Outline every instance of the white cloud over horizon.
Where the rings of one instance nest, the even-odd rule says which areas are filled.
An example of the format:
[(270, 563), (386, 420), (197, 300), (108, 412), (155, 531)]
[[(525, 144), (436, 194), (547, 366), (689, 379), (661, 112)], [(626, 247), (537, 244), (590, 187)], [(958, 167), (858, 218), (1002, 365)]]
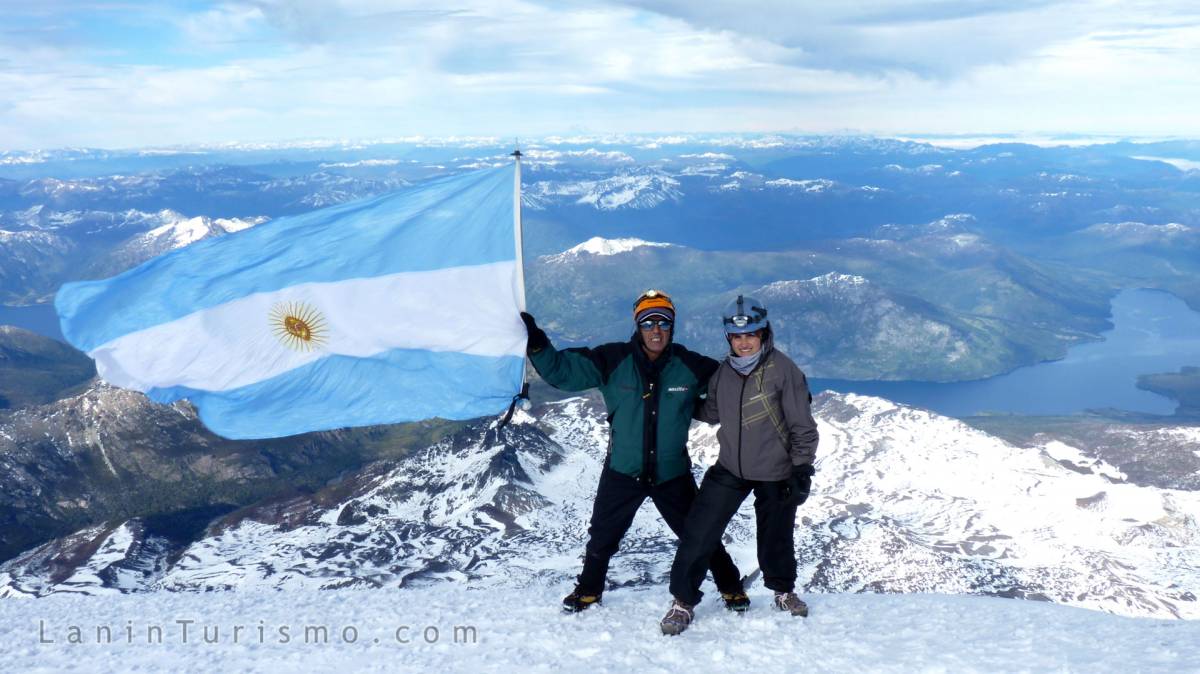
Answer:
[(1200, 10), (1182, 1), (1045, 0), (798, 3), (784, 1), (691, 3), (680, 0), (570, 0), (554, 3), (529, 0), (458, 0), (437, 11), (417, 2), (374, 0), (242, 0), (164, 3), (61, 0), (40, 8), (0, 8), (0, 116), (1, 150), (70, 146), (125, 147), (246, 140), (459, 135), (528, 136), (565, 133), (856, 132), (885, 135), (1069, 133), (1140, 136), (1200, 136), (1200, 123), (1192, 111), (1200, 101)]

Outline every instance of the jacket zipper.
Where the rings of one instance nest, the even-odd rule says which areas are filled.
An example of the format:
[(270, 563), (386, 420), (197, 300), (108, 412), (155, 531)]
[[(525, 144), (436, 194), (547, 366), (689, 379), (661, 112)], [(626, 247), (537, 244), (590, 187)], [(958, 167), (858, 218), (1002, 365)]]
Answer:
[(760, 370), (765, 364), (767, 358), (761, 358), (754, 368), (746, 375), (742, 375), (734, 370), (735, 374), (742, 378), (742, 386), (739, 401), (738, 447), (738, 477), (745, 480), (742, 465), (742, 438), (743, 428), (742, 424), (744, 411), (744, 396), (746, 384), (750, 377)]
[(744, 394), (748, 376), (742, 376), (742, 385), (739, 400), (738, 446), (738, 477), (745, 480), (742, 465), (742, 443), (744, 404)]

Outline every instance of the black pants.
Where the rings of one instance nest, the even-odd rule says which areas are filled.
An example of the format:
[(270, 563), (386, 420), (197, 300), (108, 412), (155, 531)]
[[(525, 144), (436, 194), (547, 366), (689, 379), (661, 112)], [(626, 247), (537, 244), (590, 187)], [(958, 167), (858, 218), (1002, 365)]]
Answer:
[(707, 472), (685, 524), (685, 530), (672, 566), (670, 590), (674, 597), (690, 604), (698, 604), (703, 594), (699, 589), (705, 573), (706, 562), (718, 545), (728, 524), (748, 495), (754, 492), (758, 559), (766, 587), (779, 592), (794, 591), (796, 576), (796, 561), (794, 547), (794, 532), (797, 503), (792, 498), (786, 482), (767, 482), (743, 480), (716, 463)]
[[(665, 522), (677, 536), (681, 536), (688, 513), (698, 491), (691, 472), (658, 485), (648, 485), (633, 477), (622, 474), (605, 466), (601, 475), (594, 503), (582, 572), (579, 576), (577, 590), (581, 594), (602, 594), (611, 557), (617, 552), (621, 539), (630, 527), (638, 509), (647, 497), (651, 499)], [(741, 575), (729, 555), (718, 539), (699, 567), (698, 587), (711, 565), (716, 585), (721, 592), (736, 592), (741, 590)]]

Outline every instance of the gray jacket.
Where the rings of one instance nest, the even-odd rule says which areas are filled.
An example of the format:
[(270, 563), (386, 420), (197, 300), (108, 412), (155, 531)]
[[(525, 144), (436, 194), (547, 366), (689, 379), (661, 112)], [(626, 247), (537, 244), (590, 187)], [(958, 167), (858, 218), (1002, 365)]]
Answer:
[(758, 481), (777, 481), (790, 478), (792, 465), (812, 465), (819, 439), (816, 423), (811, 412), (811, 397), (804, 373), (784, 354), (774, 350), (769, 337), (763, 342), (764, 353), (757, 367), (746, 376), (740, 375), (726, 359), (709, 381), (707, 397), (697, 416), (703, 421), (722, 424), (717, 434), (720, 446), (719, 464), (742, 479)]

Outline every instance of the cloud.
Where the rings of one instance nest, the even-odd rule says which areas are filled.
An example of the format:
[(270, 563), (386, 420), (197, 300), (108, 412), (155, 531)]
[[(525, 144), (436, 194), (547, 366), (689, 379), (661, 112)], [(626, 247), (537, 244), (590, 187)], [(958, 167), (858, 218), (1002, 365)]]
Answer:
[(836, 3), (794, 2), (790, 0), (765, 0), (755, 4), (754, 12), (730, 2), (691, 2), (687, 0), (620, 0), (624, 4), (657, 14), (678, 18), (700, 29), (733, 32), (750, 39), (764, 40), (781, 48), (781, 64), (873, 75), (901, 71), (932, 78), (952, 78), (978, 66), (1016, 61), (1048, 45), (1067, 41), (1089, 32), (1088, 7), (1094, 0), (923, 0), (912, 2), (882, 0)]
[(58, 2), (31, 10), (0, 7), (0, 24), (30, 29), (21, 42), (0, 39), (0, 135), (11, 148), (70, 145), (129, 146), (233, 140), (461, 135), (529, 136), (559, 133), (755, 131), (853, 131), (906, 134), (1076, 131), (1082, 133), (1200, 133), (1200, 120), (1187, 113), (1200, 103), (1200, 86), (1195, 77), (1200, 18), (1187, 3), (1084, 0), (949, 1), (812, 3), (769, 0), (743, 5), (675, 0), (452, 0), (432, 11), (427, 3), (380, 0), (233, 0), (200, 4)]
[(250, 5), (229, 3), (220, 5), (200, 12), (182, 15), (176, 21), (184, 41), (194, 46), (220, 45), (241, 42), (260, 36), (266, 25), (266, 17), (260, 8)]

